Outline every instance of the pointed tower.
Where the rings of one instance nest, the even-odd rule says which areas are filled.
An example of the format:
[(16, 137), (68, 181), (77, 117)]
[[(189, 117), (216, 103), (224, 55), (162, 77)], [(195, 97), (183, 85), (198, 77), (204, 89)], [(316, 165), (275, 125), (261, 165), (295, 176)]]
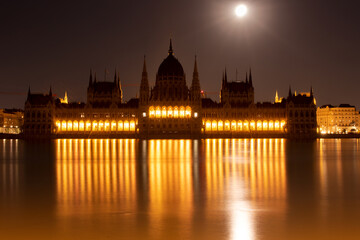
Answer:
[(29, 84), (27, 96), (27, 100), (28, 100), (31, 94), (30, 86)]
[(52, 91), (51, 85), (49, 91), (49, 96), (52, 97), (53, 96)]
[(171, 55), (173, 55), (173, 49), (172, 44), (172, 40), (170, 37), (170, 42), (168, 54)]
[(114, 84), (117, 84), (117, 73), (115, 68), (114, 79)]
[(313, 89), (311, 85), (310, 91), (310, 95), (312, 98), (313, 94)]
[[(144, 56), (143, 68), (142, 72), (142, 76), (140, 86), (140, 97), (139, 102), (140, 100), (140, 105), (147, 105), (149, 100), (149, 87), (148, 76), (146, 66), (146, 57)], [(169, 54), (172, 53), (172, 47), (171, 40), (170, 38), (170, 43)]]
[(200, 86), (198, 70), (197, 65), (197, 58), (195, 55), (195, 60), (194, 67), (192, 83), (191, 88), (191, 99), (194, 104), (200, 104), (200, 93), (201, 89)]
[(291, 97), (292, 95), (291, 86), (289, 84), (289, 88), (288, 97)]
[(250, 86), (253, 86), (252, 77), (251, 69), (250, 67), (249, 74), (249, 82)]
[(246, 71), (246, 78), (245, 81), (247, 85), (248, 83), (248, 75)]
[(92, 80), (92, 69), (90, 69), (89, 83), (89, 87), (92, 86), (93, 81)]

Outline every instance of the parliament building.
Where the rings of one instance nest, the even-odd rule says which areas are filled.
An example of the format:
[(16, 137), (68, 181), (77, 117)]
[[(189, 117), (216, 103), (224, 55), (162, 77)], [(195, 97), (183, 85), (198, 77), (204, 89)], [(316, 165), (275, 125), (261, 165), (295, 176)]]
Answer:
[(95, 75), (90, 72), (86, 103), (68, 102), (66, 95), (64, 99), (54, 98), (51, 88), (47, 94), (32, 93), (29, 89), (25, 104), (24, 121), (24, 138), (112, 138), (195, 138), (218, 137), (287, 137), (304, 138), (315, 137), (317, 132), (316, 115), (316, 104), (312, 89), (306, 93), (293, 93), (290, 88), (287, 98), (280, 98), (276, 95), (275, 102), (254, 102), (254, 88), (251, 70), (243, 81), (228, 81), (226, 70), (223, 74), (221, 82), (220, 102), (216, 102), (205, 96), (201, 90), (196, 58), (190, 87), (188, 87), (184, 70), (181, 64), (174, 54), (170, 40), (168, 55), (159, 66), (154, 87), (149, 85), (145, 59), (144, 60), (140, 83), (139, 98), (133, 98), (124, 103), (121, 82), (116, 72), (113, 81), (98, 81)]

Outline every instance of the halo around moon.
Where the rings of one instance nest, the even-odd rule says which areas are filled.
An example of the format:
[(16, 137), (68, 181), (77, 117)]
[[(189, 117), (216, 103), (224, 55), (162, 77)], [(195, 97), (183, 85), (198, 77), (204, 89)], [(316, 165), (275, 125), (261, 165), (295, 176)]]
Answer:
[(244, 17), (247, 14), (248, 10), (246, 5), (245, 4), (241, 4), (239, 5), (235, 8), (235, 12), (236, 16), (240, 17)]

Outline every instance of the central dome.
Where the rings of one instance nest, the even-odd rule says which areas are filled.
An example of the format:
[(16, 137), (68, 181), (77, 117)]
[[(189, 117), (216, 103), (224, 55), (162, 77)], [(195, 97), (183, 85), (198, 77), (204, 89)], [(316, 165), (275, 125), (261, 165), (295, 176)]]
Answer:
[(163, 60), (163, 61), (159, 67), (158, 72), (158, 76), (163, 75), (161, 76), (168, 75), (183, 76), (184, 74), (183, 68), (179, 61), (175, 58), (173, 53), (172, 44), (170, 40), (169, 54), (167, 58)]

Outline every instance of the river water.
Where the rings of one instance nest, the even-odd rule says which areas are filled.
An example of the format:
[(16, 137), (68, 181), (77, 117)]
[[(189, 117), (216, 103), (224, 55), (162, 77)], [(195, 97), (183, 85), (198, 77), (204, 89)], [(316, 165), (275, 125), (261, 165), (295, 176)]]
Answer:
[(0, 239), (7, 239), (360, 239), (360, 143), (358, 139), (322, 139), (306, 142), (295, 142), (284, 139), (230, 139), (172, 140), (100, 139), (59, 139), (50, 141), (38, 142), (18, 140), (0, 140)]

